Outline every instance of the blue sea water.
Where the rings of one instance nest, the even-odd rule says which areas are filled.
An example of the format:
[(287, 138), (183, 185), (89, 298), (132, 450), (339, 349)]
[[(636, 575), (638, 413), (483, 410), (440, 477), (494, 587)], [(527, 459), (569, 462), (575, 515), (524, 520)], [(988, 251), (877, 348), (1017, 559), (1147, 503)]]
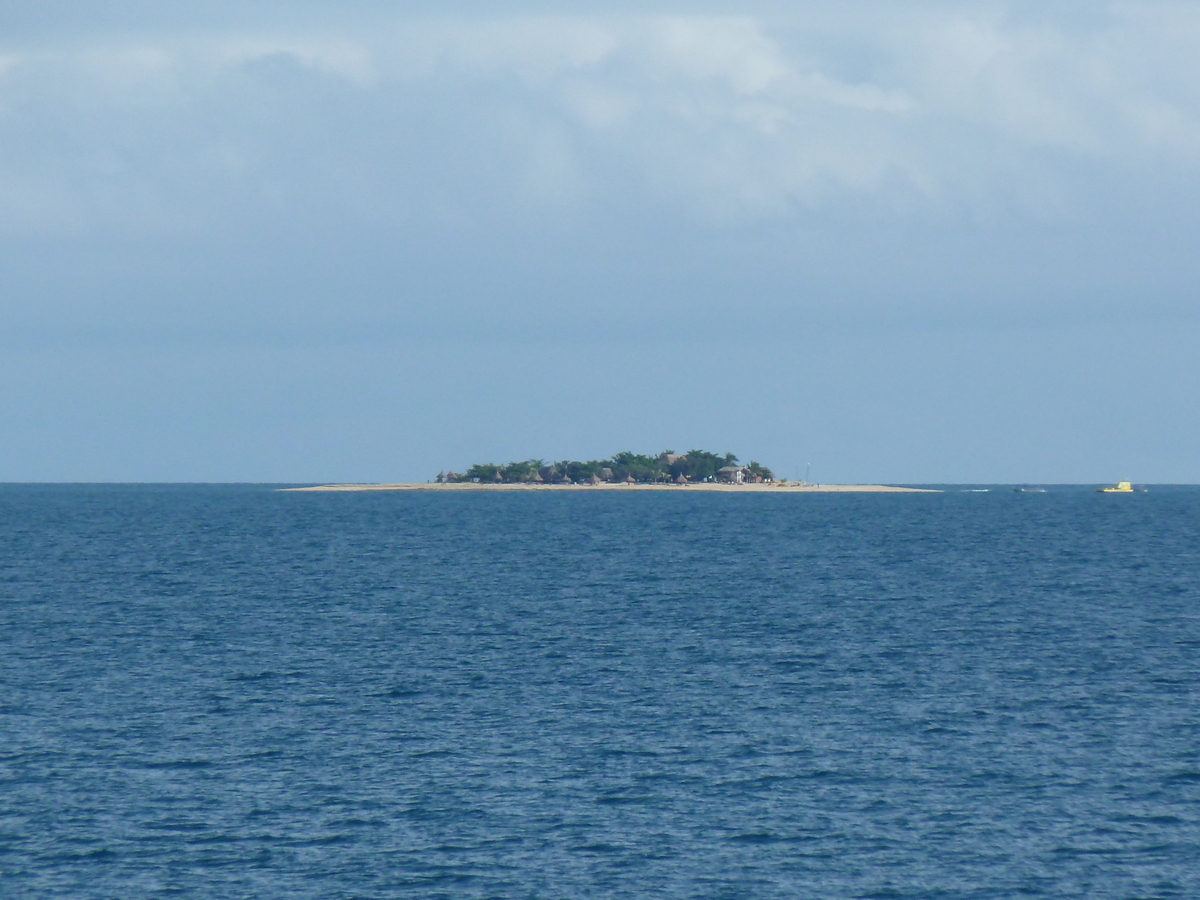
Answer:
[(899, 495), (281, 493), (259, 486), (0, 486), (0, 898), (577, 898), (594, 897), (829, 898), (1200, 897), (1200, 490), (1164, 487), (1126, 497), (1077, 490)]

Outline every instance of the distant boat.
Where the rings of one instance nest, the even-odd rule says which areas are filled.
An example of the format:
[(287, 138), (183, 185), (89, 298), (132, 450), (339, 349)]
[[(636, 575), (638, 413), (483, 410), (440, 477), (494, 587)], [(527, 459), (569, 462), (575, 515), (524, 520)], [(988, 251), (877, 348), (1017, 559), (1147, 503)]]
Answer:
[(1047, 493), (1046, 489), (1041, 487), (1023, 486), (1017, 486), (1013, 488), (1013, 492), (1038, 493)]
[(1131, 493), (1135, 492), (1131, 482), (1127, 481), (1121, 481), (1114, 487), (1107, 487), (1099, 489), (1097, 492), (1110, 493)]

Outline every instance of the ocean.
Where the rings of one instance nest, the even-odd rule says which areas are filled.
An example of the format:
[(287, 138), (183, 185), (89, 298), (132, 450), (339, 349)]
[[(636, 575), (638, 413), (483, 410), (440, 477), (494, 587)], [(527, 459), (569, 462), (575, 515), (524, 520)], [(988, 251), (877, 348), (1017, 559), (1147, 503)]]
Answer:
[(1045, 493), (834, 494), (566, 493), (280, 493), (267, 486), (6, 486), (0, 493), (0, 898), (837, 898), (1200, 898), (1200, 489), (1165, 486), (1127, 497), (1053, 486)]

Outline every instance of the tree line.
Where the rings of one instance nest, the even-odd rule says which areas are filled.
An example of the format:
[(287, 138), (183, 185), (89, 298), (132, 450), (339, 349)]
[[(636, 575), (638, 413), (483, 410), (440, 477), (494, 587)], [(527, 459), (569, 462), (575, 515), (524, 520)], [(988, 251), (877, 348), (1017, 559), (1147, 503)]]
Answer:
[[(595, 479), (612, 482), (658, 483), (676, 481), (682, 477), (690, 482), (713, 480), (720, 469), (730, 466), (741, 467), (737, 456), (731, 453), (720, 455), (702, 450), (690, 450), (682, 455), (669, 450), (654, 456), (626, 452), (618, 453), (607, 459), (582, 461), (564, 460), (551, 462), (541, 459), (529, 459), (501, 465), (489, 463), (475, 464), (461, 474), (453, 472), (439, 474), (438, 482), (526, 483), (531, 482), (560, 483), (580, 483)], [(769, 481), (775, 480), (772, 470), (752, 460), (743, 467), (751, 477)]]

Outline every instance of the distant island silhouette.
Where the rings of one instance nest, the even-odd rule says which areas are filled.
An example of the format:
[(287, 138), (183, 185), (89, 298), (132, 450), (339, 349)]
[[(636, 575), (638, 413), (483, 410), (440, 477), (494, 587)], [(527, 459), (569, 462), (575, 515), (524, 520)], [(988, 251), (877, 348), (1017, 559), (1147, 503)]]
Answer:
[(683, 489), (715, 492), (824, 493), (879, 492), (900, 493), (930, 493), (928, 489), (878, 485), (826, 485), (778, 479), (769, 468), (754, 460), (742, 465), (735, 454), (693, 450), (681, 454), (668, 450), (653, 456), (622, 452), (601, 460), (566, 460), (551, 462), (541, 459), (529, 459), (505, 464), (482, 463), (473, 465), (464, 472), (442, 471), (433, 481), (421, 483), (329, 484), (279, 489), (289, 492), (435, 491), (441, 492), (536, 491), (674, 491)]
[(734, 453), (720, 455), (704, 450), (691, 450), (681, 454), (668, 450), (653, 457), (624, 451), (606, 459), (585, 461), (569, 460), (551, 462), (541, 459), (529, 459), (501, 465), (489, 463), (475, 464), (462, 473), (440, 472), (435, 483), (518, 484), (681, 484), (694, 483), (760, 484), (775, 482), (775, 476), (769, 468), (755, 461), (742, 465)]

